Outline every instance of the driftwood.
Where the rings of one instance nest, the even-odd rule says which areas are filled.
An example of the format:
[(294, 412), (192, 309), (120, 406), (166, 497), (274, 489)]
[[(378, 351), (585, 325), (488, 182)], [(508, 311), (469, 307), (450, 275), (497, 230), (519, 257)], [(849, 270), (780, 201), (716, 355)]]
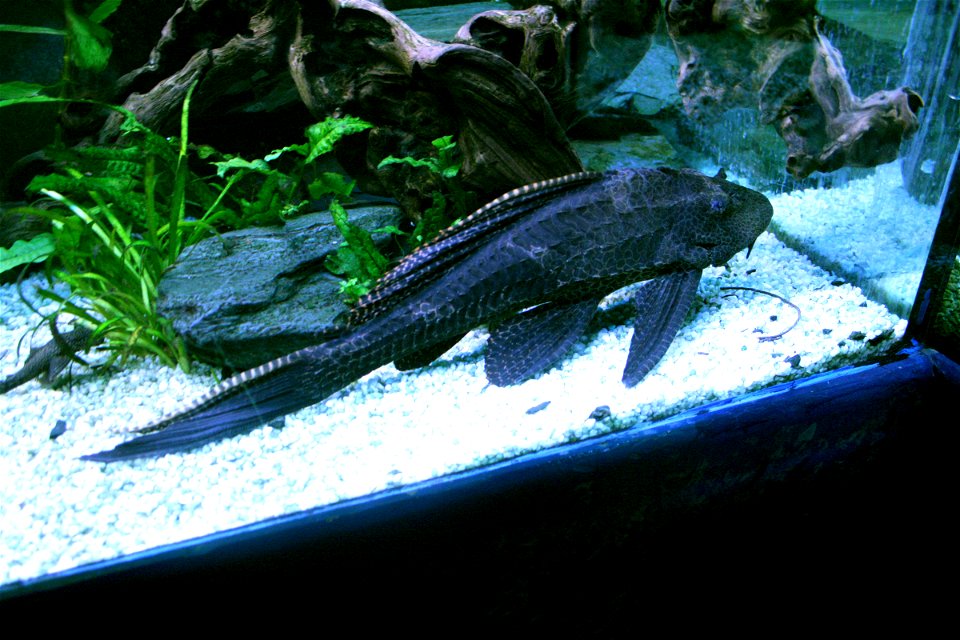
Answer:
[[(422, 209), (436, 186), (427, 172), (398, 164), (378, 171), (376, 167), (385, 156), (427, 156), (433, 139), (453, 134), (464, 158), (461, 176), (465, 188), (476, 191), (481, 199), (494, 196), (518, 185), (579, 170), (581, 166), (548, 102), (531, 79), (499, 55), (461, 43), (447, 44), (422, 37), (386, 9), (364, 0), (301, 3), (294, 0), (264, 0), (251, 10), (250, 3), (232, 3), (226, 0), (195, 0), (184, 4), (169, 21), (148, 63), (120, 80), (131, 92), (123, 105), (149, 126), (165, 134), (178, 131), (180, 106), (190, 85), (197, 83), (191, 108), (191, 129), (207, 132), (243, 113), (286, 108), (298, 130), (315, 120), (340, 113), (360, 116), (376, 126), (341, 152), (338, 159), (366, 191), (396, 197), (408, 214)], [(258, 132), (267, 150), (290, 143), (289, 131), (279, 140), (273, 127)], [(101, 131), (101, 140), (118, 136), (119, 119), (113, 117)], [(200, 41), (210, 45), (190, 51)]]
[[(118, 96), (124, 107), (136, 114), (142, 123), (165, 135), (178, 135), (181, 108), (188, 89), (194, 82), (198, 83), (191, 105), (191, 130), (221, 135), (229, 149), (231, 141), (256, 139), (239, 122), (250, 125), (257, 114), (270, 114), (269, 128), (283, 136), (284, 120), (280, 112), (300, 105), (296, 88), (287, 70), (287, 51), (295, 26), (297, 3), (287, 0), (262, 0), (253, 3), (234, 0), (187, 0), (168, 20), (146, 64), (122, 76), (118, 81)], [(100, 132), (101, 141), (113, 140), (119, 133), (120, 117), (114, 113)], [(304, 112), (292, 129), (298, 135), (308, 120)]]
[[(363, 117), (376, 125), (338, 150), (340, 164), (370, 193), (395, 197), (410, 218), (431, 204), (437, 178), (424, 169), (399, 164), (377, 169), (387, 155), (422, 157), (432, 153), (431, 140), (453, 134), (463, 155), (462, 182), (481, 202), (519, 185), (579, 170), (581, 166), (563, 131), (606, 96), (645, 55), (662, 11), (660, 0), (549, 0), (525, 9), (486, 11), (471, 17), (450, 44), (422, 37), (381, 5), (363, 0), (185, 0), (168, 21), (146, 64), (119, 78), (115, 96), (145, 124), (164, 135), (178, 135), (181, 108), (188, 89), (196, 83), (190, 122), (192, 138), (231, 152), (260, 155), (298, 139), (309, 123), (341, 112)], [(757, 109), (763, 122), (773, 125), (788, 146), (786, 168), (797, 177), (847, 166), (870, 166), (895, 159), (901, 142), (916, 130), (921, 97), (908, 88), (880, 91), (862, 100), (851, 91), (840, 54), (819, 31), (815, 0), (797, 2), (729, 0), (672, 0), (666, 4), (666, 22), (681, 64), (678, 83), (685, 111), (693, 120), (709, 123), (735, 107)], [(113, 112), (99, 134), (102, 142), (119, 136), (120, 116)]]
[[(427, 155), (430, 140), (453, 132), (464, 159), (460, 175), (466, 188), (488, 198), (525, 183), (579, 170), (581, 166), (549, 104), (533, 82), (513, 65), (493, 53), (469, 45), (443, 43), (422, 37), (389, 11), (364, 0), (341, 0), (333, 15), (303, 7), (290, 53), (290, 71), (309, 110), (316, 118), (339, 110), (365, 118), (377, 125), (368, 135), (364, 166), (347, 166), (353, 176), (372, 173), (381, 159), (388, 155)], [(424, 177), (397, 166), (396, 170), (379, 172), (376, 177), (406, 208), (403, 195), (421, 192), (425, 198), (432, 189), (422, 191), (415, 183)]]
[(896, 159), (901, 141), (914, 133), (918, 125), (916, 114), (923, 105), (921, 97), (907, 87), (877, 92), (862, 100), (852, 93), (840, 54), (819, 31), (815, 0), (792, 2), (729, 0), (671, 0), (666, 7), (667, 27), (676, 47), (681, 66), (678, 85), (686, 112), (694, 119), (709, 122), (733, 107), (757, 107), (762, 121), (775, 127), (788, 146), (787, 171), (800, 179), (815, 171), (831, 171), (844, 166), (869, 167)]
[[(340, 161), (366, 191), (396, 197), (408, 214), (423, 209), (436, 185), (426, 171), (396, 164), (379, 171), (376, 166), (386, 155), (426, 156), (433, 138), (453, 134), (464, 155), (462, 178), (481, 200), (522, 184), (581, 168), (562, 130), (590, 110), (630, 72), (646, 52), (662, 10), (659, 0), (553, 0), (524, 9), (483, 12), (468, 20), (451, 44), (423, 38), (381, 5), (363, 0), (294, 1), (189, 0), (172, 16), (147, 64), (120, 79), (127, 106), (150, 126), (164, 133), (176, 133), (180, 105), (190, 84), (198, 82), (192, 107), (196, 129), (223, 131), (211, 144), (236, 140), (280, 147), (310, 121), (343, 112), (373, 121), (375, 128), (340, 154)], [(916, 131), (921, 98), (908, 88), (877, 92), (862, 100), (851, 92), (840, 54), (819, 31), (815, 0), (796, 2), (729, 0), (670, 0), (664, 15), (681, 64), (678, 83), (686, 112), (692, 119), (709, 123), (731, 108), (758, 108), (762, 122), (773, 125), (787, 144), (787, 170), (798, 177), (845, 166), (871, 166), (894, 159), (901, 141)], [(101, 138), (116, 137), (118, 121), (114, 118), (104, 129)], [(262, 128), (251, 114), (271, 115)]]
[(55, 326), (51, 326), (53, 333), (53, 339), (37, 349), (33, 349), (21, 369), (0, 381), (0, 395), (34, 379), (38, 379), (45, 385), (55, 384), (59, 375), (72, 360), (83, 362), (76, 357), (76, 352), (89, 349), (93, 331), (83, 325), (64, 333), (57, 332)]
[(649, 50), (661, 13), (661, 0), (546, 0), (522, 10), (492, 10), (477, 14), (460, 29), (455, 40), (494, 52), (513, 64), (532, 80), (543, 93), (564, 125), (569, 126), (587, 114), (623, 82)]

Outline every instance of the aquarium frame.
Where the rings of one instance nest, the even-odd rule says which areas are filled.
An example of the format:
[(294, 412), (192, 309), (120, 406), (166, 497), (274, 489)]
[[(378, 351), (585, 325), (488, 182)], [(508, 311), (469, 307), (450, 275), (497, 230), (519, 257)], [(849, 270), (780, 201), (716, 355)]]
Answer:
[[(0, 587), (0, 609), (43, 612), (62, 605), (113, 603), (141, 606), (147, 594), (203, 600), (213, 588), (222, 596), (272, 593), (293, 600), (304, 595), (293, 588), (306, 575), (323, 574), (325, 584), (369, 589), (368, 576), (417, 574), (430, 585), (456, 579), (464, 564), (479, 572), (489, 563), (501, 563), (497, 579), (527, 584), (529, 576), (515, 572), (501, 560), (531, 553), (544, 560), (573, 544), (589, 557), (616, 564), (642, 563), (638, 570), (673, 576), (678, 560), (672, 555), (668, 566), (646, 555), (649, 549), (672, 549), (698, 568), (721, 560), (737, 548), (739, 570), (788, 545), (826, 572), (825, 561), (849, 565), (851, 549), (836, 558), (833, 534), (847, 534), (865, 540), (862, 572), (867, 576), (876, 558), (906, 540), (911, 543), (885, 561), (914, 563), (918, 553), (938, 554), (949, 542), (930, 544), (947, 525), (917, 526), (921, 522), (945, 518), (950, 483), (942, 414), (956, 415), (953, 399), (960, 393), (960, 369), (955, 354), (943, 354), (928, 346), (940, 343), (932, 324), (956, 256), (960, 226), (960, 180), (956, 157), (941, 202), (942, 213), (903, 342), (898, 348), (868, 364), (845, 367), (699, 407), (651, 424), (638, 423), (622, 431), (550, 448), (472, 470), (452, 474)], [(788, 537), (776, 540), (776, 550), (751, 538), (754, 530), (800, 514), (816, 513), (812, 520), (832, 532), (821, 539)], [(733, 535), (709, 545), (687, 532), (737, 522)], [(575, 508), (589, 494), (589, 508)]]
[[(935, 351), (914, 346), (867, 365), (844, 368), (702, 406), (654, 424), (637, 424), (624, 431), (537, 452), (499, 463), (390, 490), (0, 587), (0, 605), (45, 610), (68, 603), (142, 604), (147, 592), (203, 599), (212, 588), (221, 595), (262, 592), (266, 583), (284, 591), (314, 571), (329, 585), (353, 584), (362, 576), (377, 575), (397, 561), (405, 574), (427, 566), (430, 581), (455, 578), (437, 567), (437, 557), (455, 556), (463, 548), (502, 559), (504, 543), (497, 536), (543, 539), (543, 554), (559, 552), (553, 546), (559, 530), (564, 544), (611, 546), (609, 540), (591, 540), (598, 529), (628, 542), (614, 553), (637, 553), (628, 541), (647, 539), (666, 531), (674, 542), (692, 518), (716, 519), (718, 514), (767, 512), (771, 498), (780, 510), (826, 480), (831, 499), (854, 479), (889, 469), (936, 472), (927, 455), (943, 450), (927, 446), (938, 436), (936, 415), (960, 390), (960, 366)], [(882, 495), (883, 509), (896, 509), (894, 496)], [(585, 492), (591, 497), (587, 508), (579, 508)], [(877, 498), (873, 483), (867, 494)], [(493, 538), (495, 549), (484, 548)]]
[(960, 147), (958, 143), (940, 202), (940, 216), (909, 319), (905, 336), (918, 342), (941, 350), (956, 361), (960, 361), (960, 353), (956, 352), (956, 337), (952, 341), (939, 333), (935, 321), (943, 309), (944, 297), (951, 274), (956, 267), (956, 259), (960, 250), (960, 174), (957, 170)]
[[(817, 580), (817, 592), (795, 605), (804, 614), (823, 606), (830, 584), (822, 578), (861, 572), (865, 579), (852, 583), (841, 606), (861, 607), (869, 580), (876, 580), (891, 608), (904, 608), (905, 592), (918, 589), (919, 580), (884, 580), (906, 566), (941, 566), (955, 547), (949, 522), (955, 502), (946, 435), (955, 427), (941, 416), (955, 416), (960, 384), (960, 353), (951, 351), (934, 326), (960, 245), (960, 149), (958, 145), (940, 203), (940, 217), (907, 326), (904, 345), (870, 363), (838, 369), (695, 408), (655, 423), (638, 423), (620, 432), (553, 447), (501, 462), (14, 583), (0, 585), (0, 610), (11, 629), (14, 614), (31, 616), (37, 629), (66, 608), (86, 607), (87, 619), (71, 617), (71, 625), (109, 621), (115, 611), (140, 614), (142, 626), (201, 607), (217, 617), (244, 617), (221, 602), (315, 603), (322, 592), (324, 611), (370, 607), (368, 614), (377, 614), (384, 599), (391, 598), (425, 616), (436, 615), (442, 604), (469, 599), (489, 609), (510, 599), (532, 598), (530, 592), (556, 576), (591, 579), (575, 597), (560, 594), (550, 611), (603, 605), (613, 592), (597, 582), (594, 564), (665, 592), (666, 576), (678, 577), (684, 591), (669, 591), (680, 606), (705, 591), (701, 576), (712, 569), (724, 582), (748, 575), (777, 575), (788, 581)], [(313, 611), (250, 609), (254, 613), (292, 617)], [(744, 610), (756, 616), (755, 601), (744, 599)], [(382, 583), (403, 578), (399, 590)], [(504, 595), (483, 599), (490, 590)]]
[[(591, 557), (599, 544), (636, 561), (637, 549), (663, 548), (684, 540), (688, 528), (732, 520), (765, 527), (767, 514), (811, 510), (809, 495), (823, 497), (830, 528), (847, 519), (851, 503), (868, 504), (868, 511), (841, 526), (858, 528), (878, 517), (890, 536), (915, 536), (916, 520), (935, 512), (949, 483), (942, 439), (942, 413), (956, 413), (951, 400), (960, 393), (960, 364), (926, 345), (939, 343), (933, 325), (956, 256), (960, 223), (960, 176), (956, 170), (959, 146), (941, 204), (942, 213), (902, 346), (866, 365), (845, 367), (698, 407), (652, 424), (638, 423), (620, 432), (554, 447), (465, 472), (456, 473), (20, 582), (0, 586), (0, 606), (21, 612), (79, 603), (141, 604), (147, 593), (203, 599), (212, 587), (223, 594), (262, 593), (264, 583), (293, 599), (299, 595), (288, 590), (306, 574), (322, 573), (328, 583), (366, 588), (358, 576), (419, 573), (430, 582), (456, 579), (445, 570), (468, 562), (449, 541), (459, 541), (485, 562), (495, 562), (504, 555), (502, 539), (491, 552), (488, 539), (530, 538), (543, 548), (537, 556), (562, 553), (553, 540), (586, 546)], [(824, 547), (807, 539), (782, 541), (814, 549), (810, 562), (831, 558), (832, 541)], [(885, 512), (907, 513), (910, 532), (888, 525)], [(729, 551), (708, 546), (697, 562), (715, 562)], [(761, 558), (769, 547), (752, 542), (741, 558)], [(605, 540), (590, 542), (598, 528), (625, 542), (622, 548)], [(587, 512), (571, 513), (586, 491), (592, 497)], [(668, 569), (653, 561), (655, 570), (673, 574), (675, 558)], [(722, 542), (736, 547), (741, 535)], [(929, 551), (929, 532), (920, 530)], [(456, 558), (438, 567), (437, 558)], [(849, 486), (858, 487), (855, 497), (848, 496)], [(528, 554), (528, 542), (518, 544)]]

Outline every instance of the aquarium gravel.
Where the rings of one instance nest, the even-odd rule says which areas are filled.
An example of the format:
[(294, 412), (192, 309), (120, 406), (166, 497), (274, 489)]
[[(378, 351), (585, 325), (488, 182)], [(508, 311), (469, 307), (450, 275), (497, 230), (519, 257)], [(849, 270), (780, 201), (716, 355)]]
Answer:
[(869, 295), (901, 314), (907, 315), (918, 287), (939, 215), (939, 208), (932, 205), (921, 205), (911, 198), (903, 186), (899, 161), (878, 167), (873, 179), (856, 180), (842, 188), (828, 190), (810, 189), (781, 195), (776, 198), (777, 214), (771, 226), (790, 246), (809, 256), (819, 264), (863, 286)]
[[(20, 581), (412, 483), (661, 418), (699, 404), (856, 361), (883, 350), (904, 333), (906, 322), (863, 294), (860, 288), (817, 266), (767, 232), (760, 237), (748, 259), (743, 251), (725, 267), (706, 269), (692, 314), (660, 364), (634, 389), (620, 383), (630, 337), (630, 319), (616, 309), (629, 302), (628, 292), (618, 292), (605, 303), (607, 310), (561, 365), (521, 385), (501, 389), (487, 384), (482, 370), (484, 330), (476, 330), (432, 366), (404, 374), (387, 365), (319, 404), (288, 416), (282, 429), (270, 426), (186, 453), (107, 465), (78, 460), (81, 455), (103, 450), (131, 436), (125, 433), (177, 408), (218, 381), (214, 371), (200, 366), (190, 375), (141, 359), (99, 374), (74, 367), (71, 385), (54, 391), (33, 381), (0, 397), (0, 585)], [(14, 372), (26, 358), (28, 348), (17, 343), (37, 322), (12, 285), (0, 286), (0, 377)], [(869, 178), (838, 189), (772, 197), (777, 218), (795, 215), (793, 207), (809, 208), (816, 197), (826, 202), (823, 224), (835, 225), (840, 214), (828, 202), (858, 197), (848, 190), (865, 189)], [(884, 237), (875, 220), (864, 220), (862, 207), (846, 207), (862, 218), (855, 222)], [(777, 298), (750, 290), (727, 290), (722, 287), (747, 287), (782, 295), (800, 311)], [(36, 302), (32, 289), (39, 280), (29, 279), (22, 288)], [(37, 346), (49, 337), (43, 328), (32, 339)], [(66, 431), (54, 440), (49, 436), (58, 423)], [(911, 211), (901, 210), (899, 220), (911, 220)]]

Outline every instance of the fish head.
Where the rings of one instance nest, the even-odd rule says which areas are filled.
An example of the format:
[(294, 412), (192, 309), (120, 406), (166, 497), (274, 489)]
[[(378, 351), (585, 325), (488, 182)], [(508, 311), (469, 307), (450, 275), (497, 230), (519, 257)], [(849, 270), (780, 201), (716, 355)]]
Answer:
[(769, 226), (773, 213), (772, 205), (763, 194), (728, 181), (722, 171), (713, 178), (690, 170), (683, 170), (683, 179), (688, 182), (686, 191), (688, 195), (676, 213), (673, 229), (676, 242), (675, 247), (680, 252), (679, 261), (691, 267), (700, 269), (724, 264), (744, 248), (752, 247), (757, 238)]

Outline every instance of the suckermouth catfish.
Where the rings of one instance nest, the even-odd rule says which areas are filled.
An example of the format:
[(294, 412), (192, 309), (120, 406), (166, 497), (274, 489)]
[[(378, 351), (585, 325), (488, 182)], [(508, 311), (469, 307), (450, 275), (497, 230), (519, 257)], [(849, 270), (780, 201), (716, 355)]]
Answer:
[(423, 366), (433, 361), (479, 324), (489, 326), (484, 365), (489, 382), (499, 386), (516, 384), (558, 362), (584, 332), (602, 297), (626, 285), (645, 280), (636, 295), (637, 314), (623, 378), (625, 385), (636, 385), (661, 358), (674, 338), (694, 298), (704, 267), (722, 265), (743, 249), (751, 247), (772, 217), (772, 206), (763, 195), (727, 181), (722, 172), (713, 178), (693, 171), (662, 168), (578, 173), (524, 186), (495, 199), (400, 261), (358, 304), (345, 331), (329, 341), (297, 351), (230, 378), (179, 411), (139, 430), (141, 436), (84, 459), (109, 462), (184, 450), (252, 430), (270, 420), (318, 402), (379, 367), (393, 361), (401, 371)]

